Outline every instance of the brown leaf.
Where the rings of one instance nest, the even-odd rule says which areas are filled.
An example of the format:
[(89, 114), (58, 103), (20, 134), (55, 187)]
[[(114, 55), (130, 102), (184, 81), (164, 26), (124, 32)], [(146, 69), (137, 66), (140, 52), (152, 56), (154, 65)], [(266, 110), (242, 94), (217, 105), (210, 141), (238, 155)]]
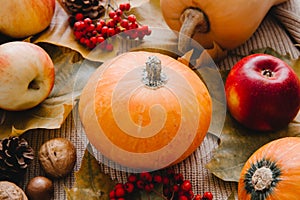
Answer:
[[(44, 44), (40, 44), (49, 54), (51, 57), (55, 66), (55, 84), (53, 89), (48, 98), (39, 105), (31, 109), (25, 111), (15, 112), (0, 110), (0, 138), (6, 137), (12, 135), (19, 135), (31, 129), (43, 128), (48, 129), (54, 129), (59, 128), (71, 111), (79, 97), (79, 96), (84, 85), (93, 71), (99, 66), (99, 63), (91, 63), (83, 62), (79, 54), (74, 51), (60, 47)], [(85, 73), (78, 73), (79, 70)]]
[(263, 145), (273, 140), (284, 137), (291, 136), (300, 136), (300, 123), (291, 123), (287, 128), (274, 132), (259, 132), (250, 130), (244, 127), (230, 116), (228, 113), (227, 115), (225, 123), (222, 134), (220, 137), (220, 144), (218, 148), (213, 152), (213, 157), (209, 163), (207, 164), (207, 168), (215, 175), (223, 180), (228, 181), (234, 181), (238, 182), (240, 173), (241, 170), (248, 158), (259, 148)]
[(80, 200), (84, 199), (93, 200), (105, 200), (109, 199), (109, 192), (115, 187), (116, 182), (111, 179), (109, 175), (105, 174), (101, 169), (101, 167), (95, 157), (91, 154), (92, 149), (90, 145), (86, 149), (82, 160), (80, 169), (75, 174), (75, 182), (73, 188), (69, 189), (66, 189), (67, 197), (68, 200)]

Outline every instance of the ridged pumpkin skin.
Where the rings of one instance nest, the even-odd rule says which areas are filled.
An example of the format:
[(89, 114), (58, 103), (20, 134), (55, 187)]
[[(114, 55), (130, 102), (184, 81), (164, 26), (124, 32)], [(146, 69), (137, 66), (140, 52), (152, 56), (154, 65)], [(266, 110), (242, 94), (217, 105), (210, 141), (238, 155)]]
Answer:
[(168, 25), (172, 30), (179, 31), (182, 25), (180, 21), (181, 14), (188, 8), (196, 8), (201, 10), (205, 15), (207, 19), (209, 28), (208, 32), (202, 33), (197, 30), (194, 31), (193, 39), (201, 44), (205, 48), (212, 48), (214, 42), (224, 49), (232, 49), (242, 44), (251, 37), (256, 30), (271, 7), (278, 4), (287, 1), (285, 0), (266, 0), (262, 1), (256, 0), (249, 0), (245, 1), (241, 0), (183, 0), (160, 0), (162, 13), (165, 20)]
[(250, 200), (259, 199), (259, 196), (254, 196), (260, 193), (258, 192), (257, 194), (253, 193), (247, 193), (247, 189), (245, 189), (245, 176), (252, 166), (252, 171), (255, 163), (257, 167), (259, 163), (269, 163), (269, 167), (272, 163), (272, 167), (278, 170), (274, 170), (272, 182), (271, 191), (269, 192), (263, 191), (268, 194), (264, 197), (259, 200), (294, 200), (299, 199), (300, 195), (300, 186), (299, 182), (300, 176), (300, 137), (286, 137), (284, 138), (278, 139), (268, 143), (260, 148), (254, 153), (252, 155), (245, 164), (241, 172), (240, 178), (238, 186), (238, 198), (241, 200)]
[[(202, 142), (208, 130), (212, 114), (212, 104), (210, 95), (205, 85), (197, 75), (189, 68), (185, 65), (170, 57), (163, 54), (140, 51), (138, 52), (131, 52), (122, 54), (113, 59), (102, 64), (91, 77), (82, 92), (79, 105), (79, 114), (86, 134), (90, 142), (104, 155), (117, 163), (130, 168), (152, 170), (159, 169), (180, 162), (191, 154)], [(167, 76), (167, 81), (163, 86), (155, 89), (150, 88), (143, 83), (142, 78), (144, 67), (148, 57), (154, 55), (161, 60), (162, 68), (163, 73)]]

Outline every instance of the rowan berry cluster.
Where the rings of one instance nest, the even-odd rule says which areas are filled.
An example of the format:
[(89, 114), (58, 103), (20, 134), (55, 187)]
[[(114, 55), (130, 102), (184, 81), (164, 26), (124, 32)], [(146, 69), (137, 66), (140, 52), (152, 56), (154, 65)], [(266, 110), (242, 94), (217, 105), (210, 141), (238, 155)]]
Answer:
[(131, 14), (127, 16), (125, 12), (130, 10), (130, 3), (121, 3), (117, 9), (112, 9), (108, 14), (109, 19), (99, 19), (94, 21), (89, 18), (85, 18), (82, 13), (78, 13), (74, 16), (70, 18), (70, 23), (73, 29), (73, 33), (77, 41), (81, 44), (89, 49), (93, 49), (99, 44), (101, 49), (108, 51), (113, 51), (113, 45), (107, 40), (111, 37), (122, 32), (124, 36), (133, 39), (143, 39), (145, 35), (150, 35), (151, 31), (147, 25), (139, 25), (135, 15)]
[[(156, 195), (160, 195), (162, 199), (167, 200), (212, 200), (213, 196), (211, 192), (205, 192), (202, 196), (199, 194), (194, 194), (192, 190), (192, 183), (188, 180), (184, 180), (182, 173), (176, 173), (172, 170), (168, 170), (165, 174), (153, 172), (155, 173), (145, 172), (136, 174), (132, 174), (127, 177), (127, 183), (117, 183), (114, 188), (110, 193), (109, 196), (111, 200), (132, 200), (132, 195), (136, 192), (147, 192), (145, 193), (155, 192)], [(162, 186), (162, 190), (161, 195), (157, 189), (158, 185)]]

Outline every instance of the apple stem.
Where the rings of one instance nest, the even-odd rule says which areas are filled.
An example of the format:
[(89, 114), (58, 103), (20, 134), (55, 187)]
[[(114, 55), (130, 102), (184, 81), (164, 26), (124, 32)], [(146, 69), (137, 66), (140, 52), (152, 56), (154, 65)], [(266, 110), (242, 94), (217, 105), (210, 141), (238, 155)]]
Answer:
[(144, 71), (143, 78), (143, 83), (147, 86), (152, 89), (156, 89), (162, 86), (166, 83), (167, 79), (166, 75), (162, 73), (161, 61), (155, 56), (150, 56), (146, 62), (146, 67)]
[(269, 69), (263, 69), (262, 71), (262, 75), (268, 77), (273, 77), (273, 72)]

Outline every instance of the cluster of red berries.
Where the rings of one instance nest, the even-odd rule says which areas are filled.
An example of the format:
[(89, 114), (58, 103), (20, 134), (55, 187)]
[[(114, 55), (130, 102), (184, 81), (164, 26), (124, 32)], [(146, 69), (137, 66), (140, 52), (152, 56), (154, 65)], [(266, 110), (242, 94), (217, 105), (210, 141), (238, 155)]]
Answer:
[(99, 44), (101, 49), (108, 51), (113, 51), (113, 44), (109, 43), (107, 39), (113, 36), (122, 32), (124, 36), (133, 39), (140, 38), (138, 39), (143, 39), (145, 35), (150, 35), (151, 31), (148, 26), (144, 25), (139, 25), (136, 19), (136, 15), (131, 14), (127, 16), (123, 12), (129, 11), (131, 6), (129, 2), (120, 4), (118, 9), (114, 10), (113, 8), (108, 14), (109, 18), (107, 20), (103, 19), (98, 19), (94, 21), (89, 18), (84, 18), (83, 13), (78, 13), (74, 16), (70, 18), (70, 23), (73, 28), (73, 32), (75, 37), (78, 42), (89, 49), (93, 49)]
[[(167, 172), (162, 174), (157, 172), (149, 173), (151, 172), (144, 172), (136, 174), (132, 174), (127, 177), (127, 183), (117, 183), (114, 188), (110, 193), (109, 196), (111, 200), (132, 200), (132, 195), (136, 192), (145, 192), (149, 193), (151, 192), (155, 192), (155, 194), (159, 195), (165, 200), (212, 200), (213, 196), (211, 192), (205, 192), (202, 196), (199, 194), (194, 194), (192, 190), (192, 183), (188, 180), (184, 180), (182, 173), (176, 173), (172, 170), (167, 170)], [(158, 185), (162, 186), (163, 191), (159, 194), (160, 193), (156, 190)]]

